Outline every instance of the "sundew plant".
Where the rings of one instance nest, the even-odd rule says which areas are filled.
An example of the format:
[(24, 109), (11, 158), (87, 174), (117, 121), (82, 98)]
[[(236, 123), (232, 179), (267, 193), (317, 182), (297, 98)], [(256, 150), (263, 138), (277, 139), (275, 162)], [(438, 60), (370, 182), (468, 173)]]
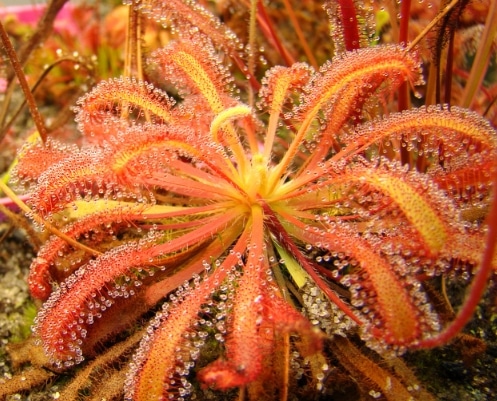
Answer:
[[(375, 396), (390, 399), (430, 399), (424, 390), (376, 365), (347, 340), (359, 341), (384, 356), (444, 345), (457, 335), (472, 315), (495, 265), (495, 202), (492, 197), (497, 147), (495, 130), (479, 110), (460, 107), (449, 99), (443, 104), (421, 105), (427, 86), (424, 49), (400, 38), (397, 43), (382, 43), (369, 18), (381, 10), (358, 6), (352, 1), (325, 1), (335, 50), (319, 68), (310, 61), (294, 61), (274, 66), (256, 62), (257, 25), (279, 53), (284, 54), (266, 5), (255, 0), (247, 4), (248, 45), (244, 44), (214, 12), (192, 1), (135, 1), (126, 2), (135, 18), (148, 17), (170, 27), (170, 42), (147, 55), (145, 72), (101, 81), (76, 103), (75, 114), (83, 145), (67, 144), (51, 137), (22, 148), (12, 182), (28, 195), (29, 214), (40, 230), (51, 233), (31, 265), (29, 277), (30, 294), (42, 303), (34, 324), (33, 337), (48, 359), (45, 365), (62, 372), (82, 363), (98, 364), (119, 373), (113, 399), (133, 401), (200, 398), (213, 393), (232, 399), (288, 399), (289, 390), (325, 392), (325, 378), (334, 352), (347, 370), (359, 372)], [(474, 277), (458, 312), (448, 320), (424, 285), (439, 276)], [(450, 9), (462, 13), (468, 2), (454, 2), (441, 14), (457, 20)], [(410, 19), (402, 1), (400, 35)], [(299, 21), (291, 6), (285, 2), (290, 18)], [(85, 388), (81, 379), (75, 386), (80, 393)], [(108, 367), (117, 360), (119, 367)]]

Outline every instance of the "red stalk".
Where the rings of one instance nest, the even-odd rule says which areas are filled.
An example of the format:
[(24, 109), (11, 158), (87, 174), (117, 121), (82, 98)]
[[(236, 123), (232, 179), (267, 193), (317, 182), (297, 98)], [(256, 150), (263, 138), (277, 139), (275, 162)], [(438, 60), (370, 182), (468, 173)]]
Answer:
[[(410, 10), (411, 6), (411, 0), (402, 0), (401, 5), (400, 14), (399, 39), (399, 43), (402, 45), (407, 46), (408, 39)], [(398, 111), (402, 111), (409, 108), (409, 96), (408, 87), (406, 81), (399, 87), (398, 104)]]
[(340, 13), (340, 17), (343, 29), (343, 34), (345, 46), (347, 51), (357, 50), (360, 47), (359, 32), (356, 9), (355, 5), (353, 0), (338, 0), (339, 4)]

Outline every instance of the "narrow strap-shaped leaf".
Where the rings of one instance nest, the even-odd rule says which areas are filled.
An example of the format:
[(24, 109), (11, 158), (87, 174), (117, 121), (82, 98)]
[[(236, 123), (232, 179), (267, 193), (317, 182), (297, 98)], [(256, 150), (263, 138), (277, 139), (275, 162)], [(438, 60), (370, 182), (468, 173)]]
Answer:
[[(144, 113), (148, 113), (156, 124), (178, 122), (178, 110), (173, 107), (175, 102), (165, 93), (145, 82), (124, 78), (117, 78), (100, 82), (87, 94), (78, 101), (76, 121), (80, 130), (92, 141), (101, 141), (110, 135), (114, 133), (115, 127), (110, 132), (108, 123), (112, 120), (116, 124), (126, 127), (130, 124), (130, 120), (143, 118)], [(123, 112), (127, 114), (127, 119), (119, 120)], [(134, 118), (131, 111), (137, 111)]]
[(197, 318), (198, 312), (201, 306), (226, 277), (231, 268), (238, 263), (247, 243), (250, 239), (250, 226), (247, 226), (229, 254), (213, 274), (186, 295), (182, 301), (175, 304), (166, 312), (160, 313), (157, 317), (155, 324), (151, 326), (149, 334), (145, 336), (140, 345), (140, 350), (136, 353), (125, 391), (125, 401), (147, 401), (151, 399), (159, 399), (173, 393), (174, 389), (170, 383), (171, 377), (174, 373), (178, 362), (177, 357), (178, 350), (185, 341), (184, 335)]
[[(302, 117), (302, 121), (297, 133), (289, 148), (271, 174), (270, 187), (274, 186), (289, 166), (303, 142), (311, 127), (320, 112), (344, 122), (356, 112), (354, 105), (358, 100), (362, 105), (364, 96), (371, 96), (370, 87), (375, 90), (380, 87), (381, 83), (388, 83), (389, 91), (393, 87), (398, 87), (402, 82), (407, 81), (414, 85), (419, 82), (419, 61), (400, 47), (392, 46), (362, 49), (344, 54), (322, 67), (320, 73), (315, 75), (306, 89), (306, 95), (298, 111)], [(347, 103), (348, 107), (339, 108), (342, 97)]]

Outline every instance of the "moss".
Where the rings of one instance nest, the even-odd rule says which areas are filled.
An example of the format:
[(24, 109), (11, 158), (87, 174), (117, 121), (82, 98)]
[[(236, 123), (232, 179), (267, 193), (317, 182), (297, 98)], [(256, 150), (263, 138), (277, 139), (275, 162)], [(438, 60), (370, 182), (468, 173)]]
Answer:
[(23, 307), (22, 316), (22, 320), (21, 324), (16, 327), (13, 331), (11, 336), (9, 340), (10, 342), (17, 343), (28, 339), (31, 334), (31, 328), (34, 322), (38, 309), (30, 299)]

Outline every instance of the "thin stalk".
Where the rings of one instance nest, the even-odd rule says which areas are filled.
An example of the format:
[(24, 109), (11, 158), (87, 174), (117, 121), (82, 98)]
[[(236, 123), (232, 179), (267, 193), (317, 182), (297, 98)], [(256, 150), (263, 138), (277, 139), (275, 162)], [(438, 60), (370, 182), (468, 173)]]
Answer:
[(340, 16), (341, 22), (343, 29), (343, 36), (346, 50), (350, 51), (358, 49), (360, 46), (359, 30), (358, 25), (356, 8), (353, 0), (338, 0), (339, 6)]
[[(69, 0), (53, 0), (49, 2), (44, 13), (30, 38), (22, 44), (17, 53), (19, 61), (22, 67), (26, 63), (33, 50), (46, 40), (52, 32), (54, 22), (57, 15), (64, 5)], [(0, 136), (0, 141), (7, 130), (3, 129), (3, 128), (7, 115), (11, 97), (15, 87), (13, 79), (16, 71), (12, 70), (7, 73), (6, 81), (8, 82), (8, 87), (6, 91), (3, 104), (0, 111), (0, 127), (2, 127), (2, 133)]]
[(7, 218), (10, 222), (10, 227), (5, 231), (0, 239), (0, 244), (9, 235), (14, 228), (20, 228), (24, 230), (28, 236), (31, 245), (37, 253), (42, 244), (41, 240), (38, 234), (33, 227), (23, 216), (18, 213), (13, 211), (2, 203), (0, 203), (0, 219)]
[(399, 37), (399, 43), (402, 45), (406, 45), (408, 41), (409, 25), (411, 2), (410, 0), (402, 0), (401, 5), (400, 14)]
[(417, 45), (426, 35), (441, 19), (445, 17), (445, 16), (460, 0), (453, 0), (426, 26), (423, 30), (407, 47), (407, 51), (412, 51)]
[(277, 34), (273, 23), (269, 17), (264, 6), (263, 2), (258, 2), (258, 15), (259, 24), (263, 33), (265, 37), (271, 39), (278, 52), (283, 59), (286, 66), (289, 66), (295, 63), (294, 59), (287, 49), (285, 48)]
[(133, 76), (134, 68), (136, 64), (135, 61), (135, 56), (136, 27), (136, 13), (135, 8), (131, 6), (127, 6), (128, 16), (126, 29), (125, 46), (124, 64), (123, 71), (123, 76), (130, 78)]
[[(32, 52), (50, 36), (53, 30), (55, 20), (58, 14), (68, 0), (53, 0), (49, 1), (44, 13), (38, 23), (35, 30), (31, 36), (21, 47), (18, 51), (18, 58), (21, 65), (24, 66)], [(11, 81), (14, 75), (8, 74), (7, 77), (7, 81)]]
[(432, 105), (436, 104), (436, 81), (437, 69), (434, 63), (430, 63), (427, 79), (426, 90), (424, 98), (424, 102), (425, 106)]
[(288, 13), (288, 15), (292, 23), (293, 27), (306, 56), (313, 67), (317, 70), (319, 66), (309, 46), (301, 28), (297, 18), (289, 1), (290, 0), (283, 0), (284, 5)]
[(399, 43), (399, 27), (397, 21), (397, 20), (393, 17), (397, 15), (397, 2), (394, 0), (388, 0), (384, 3), (390, 18), (391, 34), (394, 43)]
[(491, 52), (492, 45), (497, 34), (497, 1), (490, 1), (490, 8), (489, 8), (485, 24), (485, 28), (479, 41), (480, 45), (476, 53), (471, 70), (469, 78), (466, 84), (460, 105), (467, 108), (471, 107), (475, 99), (475, 95), (483, 80), (487, 69), (489, 65), (489, 59)]
[(43, 142), (46, 142), (47, 136), (47, 130), (43, 118), (39, 112), (32, 93), (30, 89), (18, 58), (8, 35), (3, 25), (0, 20), (0, 38), (17, 77), (20, 85), (23, 91), (30, 110), (31, 114), (41, 138)]
[[(125, 44), (124, 68), (123, 75), (128, 78), (134, 78), (140, 81), (144, 79), (142, 63), (141, 34), (141, 17), (138, 11), (133, 6), (128, 6), (128, 17)], [(129, 110), (125, 103), (121, 109), (121, 118), (126, 119), (129, 114)], [(146, 121), (151, 122), (150, 112), (144, 108), (144, 114)], [(145, 93), (145, 89), (141, 87), (142, 93)]]
[(97, 256), (102, 253), (84, 245), (78, 242), (61, 231), (42, 218), (31, 210), (9, 187), (4, 183), (0, 179), (0, 188), (5, 194), (7, 196), (28, 216), (32, 219), (39, 224), (44, 226), (48, 231), (64, 240), (68, 243), (75, 248), (82, 250), (91, 254)]
[(15, 90), (16, 86), (12, 84), (13, 80), (7, 87), (3, 97), (3, 103), (0, 109), (0, 130), (1, 128), (0, 137), (0, 143), (8, 131), (8, 126), (5, 126), (5, 121), (6, 121), (10, 103)]
[(436, 63), (434, 61), (435, 69), (435, 104), (442, 104), (440, 103), (442, 102), (441, 97), (442, 75), (444, 71), (441, 67), (442, 66), (447, 55), (446, 49), (442, 49), (439, 54), (438, 59)]
[(140, 14), (134, 7), (128, 6), (128, 19), (126, 35), (125, 57), (124, 76), (132, 78), (133, 77), (139, 80), (143, 80), (144, 78), (142, 56), (142, 47), (141, 43), (142, 37), (142, 19)]
[[(255, 64), (256, 50), (256, 32), (257, 12), (257, 8), (258, 0), (251, 0), (250, 5), (249, 33), (249, 39), (248, 48), (249, 52), (247, 65), (249, 74), (255, 77), (255, 70), (256, 62)], [(249, 85), (248, 88), (248, 103), (252, 108), (254, 105), (254, 91), (253, 87)]]
[[(402, 0), (400, 8), (399, 40), (399, 42), (402, 46), (406, 45), (408, 41), (409, 25), (411, 4), (411, 0)], [(399, 86), (398, 93), (398, 111), (406, 110), (410, 108), (410, 94), (408, 82), (404, 82)], [(412, 153), (405, 148), (401, 146), (400, 157), (402, 164), (411, 166), (413, 164)]]
[[(57, 60), (51, 64), (46, 68), (44, 70), (33, 86), (30, 89), (31, 93), (34, 94), (47, 75), (58, 65), (64, 62), (69, 62), (81, 67), (82, 66), (88, 71), (92, 70), (91, 66), (87, 65), (76, 59), (72, 57), (64, 57)], [(27, 102), (26, 98), (18, 107), (12, 115), (12, 116), (2, 129), (5, 133), (10, 128), (17, 118), (23, 109)], [(79, 97), (82, 95), (78, 94), (77, 96)], [(53, 123), (50, 127), (53, 127)]]
[(451, 95), (453, 71), (454, 57), (454, 42), (455, 30), (451, 30), (449, 40), (447, 52), (447, 56), (445, 74), (444, 100), (444, 104), (445, 103), (450, 106), (451, 100)]
[(289, 393), (289, 386), (290, 364), (291, 364), (290, 357), (290, 337), (288, 333), (284, 333), (283, 336), (283, 345), (282, 343), (283, 349), (283, 384), (282, 382), (280, 397), (279, 396), (280, 401), (287, 401)]
[[(407, 44), (408, 40), (410, 14), (411, 4), (411, 0), (403, 0), (401, 4), (400, 14), (399, 39), (399, 43), (404, 46)], [(398, 95), (398, 111), (402, 111), (407, 109), (410, 107), (409, 100), (409, 85), (405, 82), (400, 85)]]

